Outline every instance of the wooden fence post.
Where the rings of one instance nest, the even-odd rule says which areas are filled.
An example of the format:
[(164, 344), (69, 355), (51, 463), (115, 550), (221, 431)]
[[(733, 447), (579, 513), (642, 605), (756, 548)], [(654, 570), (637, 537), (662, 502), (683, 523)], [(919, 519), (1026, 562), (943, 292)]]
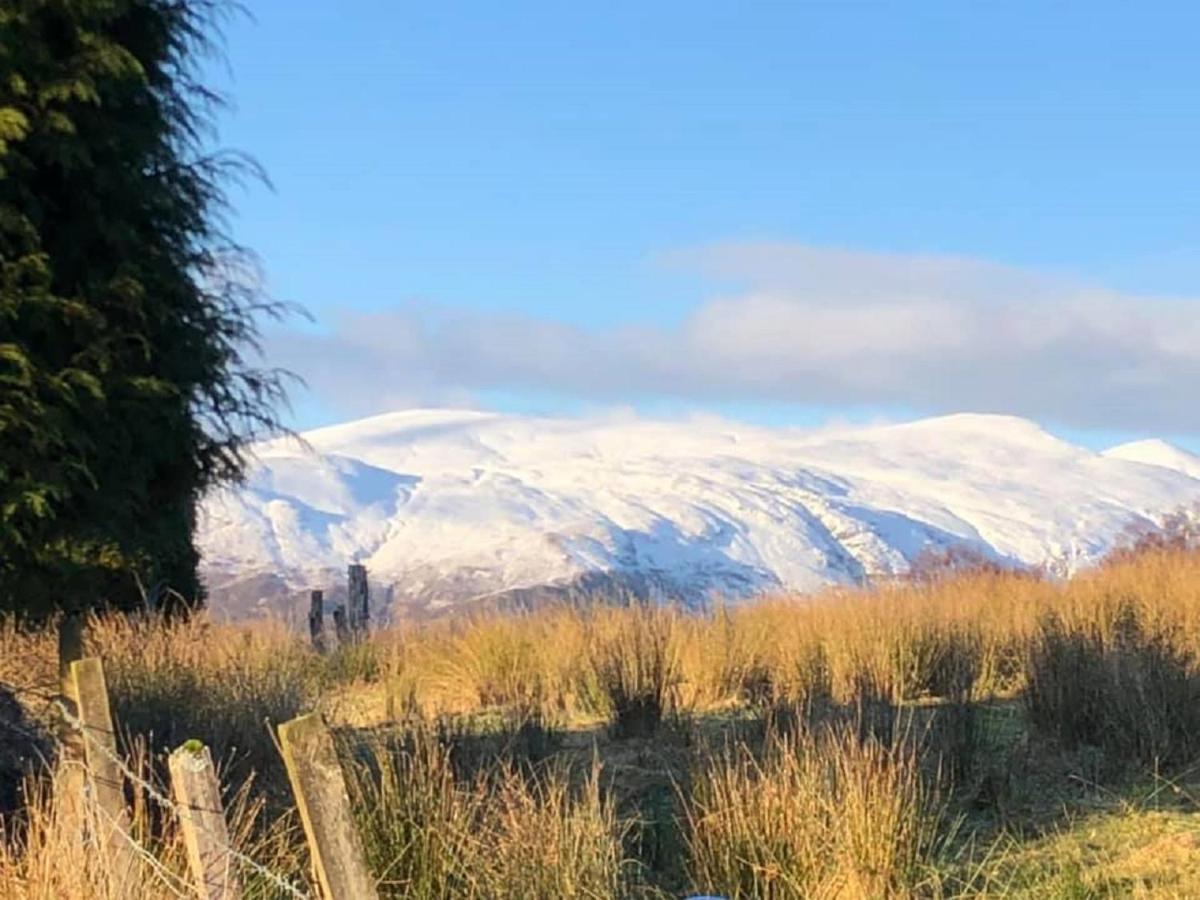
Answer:
[(323, 592), (319, 590), (312, 590), (310, 597), (309, 628), (312, 645), (317, 652), (321, 653), (325, 651), (323, 600)]
[(189, 741), (170, 754), (168, 765), (173, 791), (179, 807), (179, 820), (195, 884), (203, 900), (241, 900), (241, 887), (230, 850), (231, 844), (223, 810), (219, 784), (209, 749), (199, 741)]
[(83, 656), (85, 619), (81, 611), (73, 609), (64, 612), (58, 626), (58, 642), (60, 697), (64, 712), (57, 723), (57, 735), (61, 748), (56, 765), (55, 780), (55, 809), (59, 827), (70, 837), (69, 846), (79, 845), (85, 830), (84, 801), (86, 770), (83, 736), (65, 714), (78, 717), (78, 700), (71, 665)]
[(70, 663), (78, 716), (83, 728), (87, 772), (93, 799), (102, 815), (99, 831), (111, 865), (114, 881), (120, 888), (132, 874), (135, 858), (130, 845), (129, 818), (124, 792), (124, 776), (118, 761), (116, 739), (102, 663), (99, 658), (91, 657)]
[(351, 564), (348, 568), (348, 608), (350, 629), (356, 639), (364, 636), (368, 628), (369, 614), (369, 587), (366, 567), (360, 564)]
[(280, 746), (312, 856), (313, 864), (326, 900), (378, 900), (376, 884), (367, 869), (361, 841), (352, 814), (344, 777), (331, 735), (317, 714), (309, 714), (279, 725)]

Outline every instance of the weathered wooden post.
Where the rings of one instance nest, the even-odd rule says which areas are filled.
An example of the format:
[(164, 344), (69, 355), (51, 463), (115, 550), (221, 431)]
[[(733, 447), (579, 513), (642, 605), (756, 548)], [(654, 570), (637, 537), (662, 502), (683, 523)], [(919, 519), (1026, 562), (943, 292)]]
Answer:
[(86, 621), (82, 611), (73, 609), (64, 612), (58, 628), (58, 649), (60, 685), (64, 694), (71, 694), (75, 688), (70, 665), (82, 658), (84, 646), (84, 632)]
[(333, 617), (335, 626), (335, 630), (339, 646), (343, 646), (350, 642), (351, 638), (350, 630), (347, 621), (345, 605), (340, 604), (333, 609)]
[(312, 645), (317, 652), (322, 653), (326, 650), (324, 632), (323, 592), (319, 590), (312, 590), (310, 597), (309, 628)]
[(377, 900), (378, 896), (375, 883), (366, 866), (362, 844), (353, 818), (344, 778), (331, 735), (317, 714), (309, 714), (282, 724), (279, 728), (280, 746), (310, 849), (316, 874), (326, 900)]
[(366, 567), (360, 564), (351, 564), (348, 568), (348, 601), (349, 623), (350, 629), (356, 639), (363, 636), (367, 630), (369, 617), (369, 592), (367, 572)]
[(57, 762), (55, 776), (55, 808), (59, 826), (67, 834), (73, 836), (68, 845), (77, 845), (84, 832), (84, 798), (86, 771), (83, 737), (69, 717), (78, 717), (78, 700), (71, 664), (83, 657), (85, 617), (79, 609), (70, 609), (64, 612), (58, 626), (58, 646), (61, 713), (57, 724), (58, 738), (61, 748)]
[(70, 669), (74, 685), (78, 719), (82, 725), (88, 778), (93, 798), (103, 820), (96, 824), (112, 868), (111, 873), (116, 885), (122, 886), (131, 875), (135, 861), (129, 837), (129, 817), (124, 794), (124, 778), (119, 761), (115, 733), (102, 663), (99, 658), (92, 657), (71, 662)]
[(204, 900), (241, 900), (241, 884), (233, 865), (230, 840), (223, 810), (219, 784), (209, 749), (198, 741), (188, 741), (169, 756), (168, 764), (173, 791), (179, 807), (179, 819), (189, 863), (197, 890)]

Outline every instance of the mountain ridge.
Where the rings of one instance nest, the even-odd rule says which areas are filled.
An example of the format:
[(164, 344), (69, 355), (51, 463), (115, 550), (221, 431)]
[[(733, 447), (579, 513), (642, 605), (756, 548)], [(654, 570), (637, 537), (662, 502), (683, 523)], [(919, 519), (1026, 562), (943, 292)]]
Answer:
[(1145, 527), (1167, 512), (1200, 499), (1200, 480), (1182, 471), (1072, 444), (1021, 418), (965, 413), (898, 424), (815, 429), (769, 428), (710, 418), (671, 422), (615, 415), (568, 419), (458, 410), (409, 410), (318, 429), (303, 434), (304, 444), (281, 439), (259, 446), (245, 485), (208, 496), (201, 510), (200, 544), (215, 608), (239, 615), (265, 608), (287, 612), (305, 588), (337, 589), (351, 560), (366, 563), (389, 612), (438, 611), (516, 592), (542, 593), (604, 586), (697, 602), (716, 596), (736, 600), (776, 591), (803, 591), (904, 573), (921, 552), (961, 546), (1007, 565), (1048, 564), (1068, 572), (1101, 558), (1132, 525)]

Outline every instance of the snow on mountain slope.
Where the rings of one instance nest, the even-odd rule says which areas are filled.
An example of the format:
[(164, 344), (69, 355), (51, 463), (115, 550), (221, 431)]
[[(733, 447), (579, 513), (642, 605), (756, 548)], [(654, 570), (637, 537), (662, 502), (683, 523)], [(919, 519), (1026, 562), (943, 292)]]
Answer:
[(1126, 528), (1200, 499), (1200, 475), (1087, 450), (1051, 436), (1028, 421), (1003, 416), (957, 415), (891, 426), (813, 432), (760, 428), (718, 420), (658, 422), (626, 418), (548, 419), (465, 411), (421, 410), (384, 415), (306, 433), (307, 448), (291, 440), (261, 445), (247, 485), (208, 497), (201, 514), (201, 545), (215, 606), (254, 603), (263, 595), (340, 585), (347, 562), (361, 560), (390, 604), (434, 609), (507, 592), (604, 582), (696, 601), (715, 595), (736, 599), (778, 589), (806, 590), (833, 583), (859, 583), (874, 575), (902, 573), (924, 549), (963, 544), (1004, 562), (1036, 564), (1051, 560), (1070, 569), (1102, 556)]
[(1180, 472), (1193, 478), (1200, 478), (1200, 457), (1159, 439), (1152, 439), (1123, 444), (1104, 451), (1103, 455), (1109, 458), (1126, 460), (1150, 465), (1154, 465)]

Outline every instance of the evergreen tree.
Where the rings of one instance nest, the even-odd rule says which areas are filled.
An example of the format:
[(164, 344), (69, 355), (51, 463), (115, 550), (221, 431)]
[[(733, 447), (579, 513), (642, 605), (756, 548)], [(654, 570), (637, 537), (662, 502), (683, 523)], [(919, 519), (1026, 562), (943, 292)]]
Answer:
[(255, 369), (245, 361), (262, 315), (279, 312), (256, 288), (251, 258), (225, 236), (226, 187), (254, 168), (240, 156), (206, 153), (219, 100), (197, 80), (198, 64), (210, 51), (225, 5), (207, 0), (5, 0), (0, 7), (0, 608), (38, 615), (75, 604), (129, 607), (142, 602), (142, 588), (166, 583), (177, 605), (200, 601), (193, 534), (198, 499), (208, 487), (241, 475), (247, 441), (278, 426), (275, 410), (282, 396), (280, 374)]

